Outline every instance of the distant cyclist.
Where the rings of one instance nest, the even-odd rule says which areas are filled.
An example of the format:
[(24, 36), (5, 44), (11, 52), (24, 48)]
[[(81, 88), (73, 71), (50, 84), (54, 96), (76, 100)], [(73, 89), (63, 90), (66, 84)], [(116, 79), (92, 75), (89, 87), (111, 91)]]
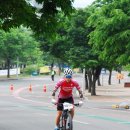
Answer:
[[(58, 89), (60, 89), (60, 91), (58, 95), (58, 99), (57, 103), (62, 103), (66, 102), (71, 103), (73, 104), (74, 102), (72, 92), (72, 91), (75, 86), (78, 91), (80, 95), (80, 98), (83, 98), (83, 95), (80, 87), (78, 83), (76, 82), (78, 81), (73, 80), (72, 77), (72, 73), (73, 73), (71, 69), (68, 68), (64, 70), (64, 78), (59, 81), (56, 85), (54, 90), (52, 94), (53, 98), (55, 98), (55, 94)], [(57, 110), (56, 123), (55, 121), (56, 125), (54, 130), (59, 130), (58, 125), (59, 127), (60, 118), (62, 114), (63, 106), (59, 105), (57, 105)], [(71, 112), (71, 115), (73, 119), (74, 113), (74, 107)]]

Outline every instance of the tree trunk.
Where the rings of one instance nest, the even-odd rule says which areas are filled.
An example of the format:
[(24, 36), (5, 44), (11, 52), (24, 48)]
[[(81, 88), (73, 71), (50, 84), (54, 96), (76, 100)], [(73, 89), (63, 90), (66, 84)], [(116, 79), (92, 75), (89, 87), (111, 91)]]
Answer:
[(99, 66), (95, 68), (93, 68), (92, 73), (93, 77), (92, 75), (92, 82), (91, 91), (91, 95), (94, 96), (96, 95), (96, 82), (99, 78), (99, 76), (101, 72), (101, 67)]
[(10, 78), (10, 58), (7, 58), (7, 70), (8, 74), (7, 72), (7, 78)]
[(95, 86), (96, 82), (96, 78), (95, 78), (92, 83), (91, 90), (91, 96), (95, 96), (96, 94), (96, 84)]
[(23, 68), (26, 68), (26, 64), (25, 65), (24, 63)]
[(85, 89), (88, 89), (88, 78), (87, 71), (85, 71)]
[(100, 85), (101, 87), (100, 77), (100, 75), (97, 81), (99, 87)]
[(88, 70), (88, 82), (89, 80), (88, 85), (88, 92), (91, 93), (92, 80), (92, 77), (91, 70)]
[(110, 74), (109, 72), (109, 77), (108, 84), (111, 85), (111, 79), (112, 73), (112, 69), (109, 70)]

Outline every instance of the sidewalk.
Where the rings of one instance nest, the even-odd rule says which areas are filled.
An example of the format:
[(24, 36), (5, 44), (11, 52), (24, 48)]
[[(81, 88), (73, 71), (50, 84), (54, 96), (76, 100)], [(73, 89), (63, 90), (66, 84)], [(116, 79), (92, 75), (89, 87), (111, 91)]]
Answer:
[(91, 94), (86, 91), (85, 94), (85, 95), (88, 99), (88, 100), (92, 101), (105, 102), (123, 102), (125, 101), (130, 102), (130, 87), (126, 88), (125, 89), (124, 84), (113, 84), (115, 85), (97, 86), (96, 89), (96, 96), (91, 96)]

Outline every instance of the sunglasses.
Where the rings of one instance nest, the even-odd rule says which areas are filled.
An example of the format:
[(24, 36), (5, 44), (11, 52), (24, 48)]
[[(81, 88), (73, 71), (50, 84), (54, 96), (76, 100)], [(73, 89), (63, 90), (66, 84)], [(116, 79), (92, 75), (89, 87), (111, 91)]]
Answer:
[(70, 75), (66, 75), (65, 77), (70, 79), (71, 78), (73, 77)]

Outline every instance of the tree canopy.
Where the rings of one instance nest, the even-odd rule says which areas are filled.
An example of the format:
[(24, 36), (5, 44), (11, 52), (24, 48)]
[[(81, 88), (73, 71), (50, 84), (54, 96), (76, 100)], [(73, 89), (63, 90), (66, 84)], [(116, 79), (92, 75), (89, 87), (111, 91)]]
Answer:
[[(129, 0), (99, 0), (102, 1), (107, 2), (100, 7), (101, 8), (96, 8), (94, 13), (91, 16), (89, 20), (89, 23), (94, 27), (94, 31), (90, 34), (90, 44), (92, 44), (94, 49), (92, 50), (100, 51), (100, 57), (103, 59), (114, 63), (114, 62), (118, 64), (127, 64), (130, 60), (130, 56), (129, 58), (130, 52), (129, 54), (130, 44), (130, 16), (130, 7)], [(97, 5), (96, 3), (94, 6)]]
[(6, 32), (2, 30), (0, 32), (0, 48), (1, 46), (0, 57), (1, 61), (3, 61), (3, 63), (7, 64), (8, 70), (10, 69), (10, 65), (13, 64), (17, 64), (15, 63), (18, 57), (20, 64), (22, 64), (26, 65), (31, 63), (32, 64), (37, 64), (43, 61), (41, 59), (42, 55), (42, 52), (40, 51), (39, 44), (32, 36), (31, 32), (24, 28), (13, 28), (8, 32)]
[[(5, 30), (9, 30), (9, 28), (14, 27), (20, 26), (21, 24), (31, 28), (32, 30), (38, 34), (51, 33), (55, 30), (57, 23), (59, 23), (59, 18), (58, 20), (56, 16), (59, 12), (63, 12), (65, 16), (66, 15), (69, 15), (73, 10), (72, 4), (73, 0), (35, 0), (35, 4), (31, 4), (31, 1), (33, 0), (1, 0), (0, 5), (0, 28)], [(40, 5), (39, 7), (35, 6), (36, 3)]]
[[(86, 73), (89, 73), (91, 78), (93, 77), (94, 81), (91, 85), (95, 84), (96, 81), (100, 74), (102, 66), (103, 67), (104, 67), (110, 70), (111, 70), (115, 67), (119, 67), (119, 66), (127, 64), (129, 61), (129, 49), (130, 45), (129, 28), (129, 14), (130, 16), (129, 9), (130, 9), (129, 0), (98, 0), (95, 2), (90, 6), (85, 9), (76, 11), (72, 14), (70, 19), (61, 16), (59, 19), (61, 20), (60, 22), (60, 26), (58, 27), (57, 34), (54, 40), (50, 41), (51, 40), (42, 43), (45, 48), (47, 44), (49, 52), (53, 55), (71, 64), (71, 66), (84, 67), (89, 71)], [(95, 95), (95, 90), (92, 93), (92, 95)], [(95, 89), (95, 87), (91, 88)]]

